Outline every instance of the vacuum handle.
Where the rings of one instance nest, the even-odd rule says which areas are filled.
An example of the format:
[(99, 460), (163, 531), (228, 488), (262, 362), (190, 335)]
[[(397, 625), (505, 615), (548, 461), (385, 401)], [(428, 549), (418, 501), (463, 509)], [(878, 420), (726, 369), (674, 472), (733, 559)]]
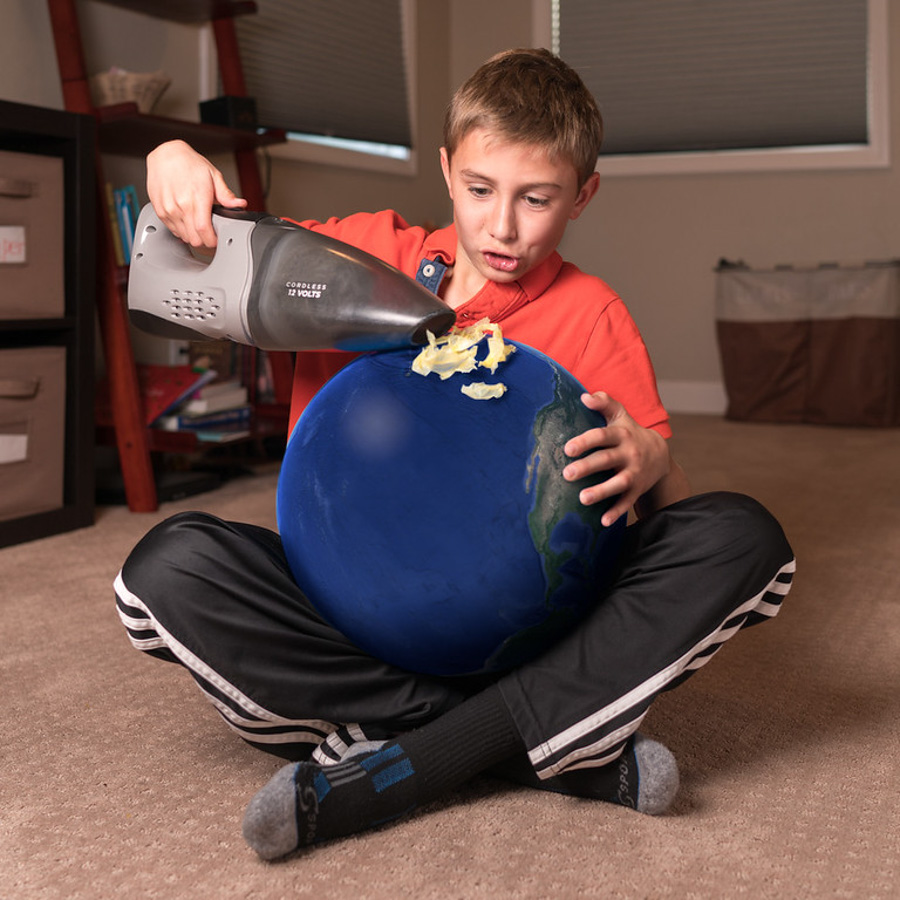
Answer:
[(217, 219), (232, 219), (242, 221), (258, 222), (266, 218), (271, 218), (270, 214), (264, 212), (247, 210), (242, 208), (231, 208), (216, 204), (212, 208), (213, 225), (218, 235)]
[(217, 207), (211, 217), (217, 234), (216, 254), (208, 261), (196, 258), (189, 245), (171, 233), (148, 203), (142, 210), (137, 222), (128, 283), (128, 305), (131, 316), (136, 325), (159, 336), (181, 339), (228, 339), (247, 344), (252, 344), (245, 316), (246, 298), (253, 276), (253, 258), (250, 248), (251, 235), (262, 215)]

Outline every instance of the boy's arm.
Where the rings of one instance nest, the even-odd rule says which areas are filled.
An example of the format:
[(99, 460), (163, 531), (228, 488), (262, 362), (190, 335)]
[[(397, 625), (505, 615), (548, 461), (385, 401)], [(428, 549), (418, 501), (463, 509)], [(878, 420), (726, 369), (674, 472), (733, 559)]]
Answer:
[(618, 500), (603, 516), (602, 523), (608, 527), (633, 506), (639, 517), (691, 495), (691, 489), (686, 474), (670, 454), (668, 442), (655, 431), (641, 427), (630, 416), (622, 405), (603, 392), (582, 395), (585, 405), (603, 415), (608, 422), (605, 428), (592, 429), (569, 440), (563, 450), (569, 457), (578, 457), (564, 468), (563, 475), (568, 481), (576, 481), (605, 470), (613, 470), (615, 474), (604, 482), (584, 489), (579, 497), (586, 506), (619, 494)]
[(218, 204), (234, 208), (246, 206), (247, 201), (236, 196), (226, 183), (223, 174), (205, 158), (183, 141), (174, 139), (159, 146), (147, 156), (147, 189), (149, 198), (157, 215), (177, 237), (196, 248), (214, 248), (217, 240), (212, 223), (212, 206)]

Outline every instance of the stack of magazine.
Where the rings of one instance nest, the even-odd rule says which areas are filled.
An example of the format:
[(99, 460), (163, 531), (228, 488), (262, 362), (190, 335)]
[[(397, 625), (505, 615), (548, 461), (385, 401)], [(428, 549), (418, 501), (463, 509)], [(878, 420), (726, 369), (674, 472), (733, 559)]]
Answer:
[[(137, 372), (145, 421), (150, 427), (170, 431), (191, 431), (201, 441), (218, 443), (242, 439), (251, 435), (252, 411), (247, 389), (237, 375), (221, 377), (217, 370), (200, 365), (184, 364), (171, 365), (138, 363)], [(98, 409), (102, 412), (109, 393), (108, 379), (103, 378), (98, 389)]]
[(196, 385), (182, 401), (154, 421), (154, 426), (169, 431), (192, 431), (201, 442), (224, 442), (248, 437), (251, 432), (251, 407), (248, 401), (248, 389), (235, 378), (218, 381), (211, 379), (204, 383)]

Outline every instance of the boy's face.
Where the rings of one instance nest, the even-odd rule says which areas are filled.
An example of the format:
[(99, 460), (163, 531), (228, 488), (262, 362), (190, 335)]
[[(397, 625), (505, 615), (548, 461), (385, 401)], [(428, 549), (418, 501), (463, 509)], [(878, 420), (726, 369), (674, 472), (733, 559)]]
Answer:
[(463, 138), (450, 160), (445, 148), (441, 149), (442, 168), (453, 205), (458, 238), (458, 252), (453, 278), (458, 283), (463, 279), (470, 297), (488, 280), (504, 283), (513, 282), (544, 261), (557, 247), (569, 222), (579, 216), (596, 191), (599, 179), (596, 173), (580, 188), (574, 165), (566, 161), (554, 161), (543, 148), (495, 139), (486, 129), (476, 129)]

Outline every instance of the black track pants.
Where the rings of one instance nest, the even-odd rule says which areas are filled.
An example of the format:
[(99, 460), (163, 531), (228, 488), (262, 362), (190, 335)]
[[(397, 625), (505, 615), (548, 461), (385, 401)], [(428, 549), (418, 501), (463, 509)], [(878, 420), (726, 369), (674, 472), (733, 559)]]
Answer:
[(619, 575), (608, 593), (581, 624), (535, 660), (507, 674), (465, 679), (418, 675), (391, 666), (360, 651), (317, 614), (291, 577), (278, 535), (264, 528), (224, 521), (202, 513), (178, 514), (150, 531), (130, 555), (116, 580), (117, 608), (135, 647), (184, 665), (227, 722), (243, 738), (265, 750), (292, 759), (304, 758), (340, 725), (349, 725), (351, 737), (400, 732), (431, 721), (491, 681), (497, 681), (527, 746), (533, 767), (544, 778), (572, 768), (601, 765), (613, 759), (640, 723), (655, 696), (692, 674), (742, 627), (776, 615), (794, 572), (793, 554), (778, 523), (761, 505), (742, 495), (716, 492), (683, 500), (629, 527)]

